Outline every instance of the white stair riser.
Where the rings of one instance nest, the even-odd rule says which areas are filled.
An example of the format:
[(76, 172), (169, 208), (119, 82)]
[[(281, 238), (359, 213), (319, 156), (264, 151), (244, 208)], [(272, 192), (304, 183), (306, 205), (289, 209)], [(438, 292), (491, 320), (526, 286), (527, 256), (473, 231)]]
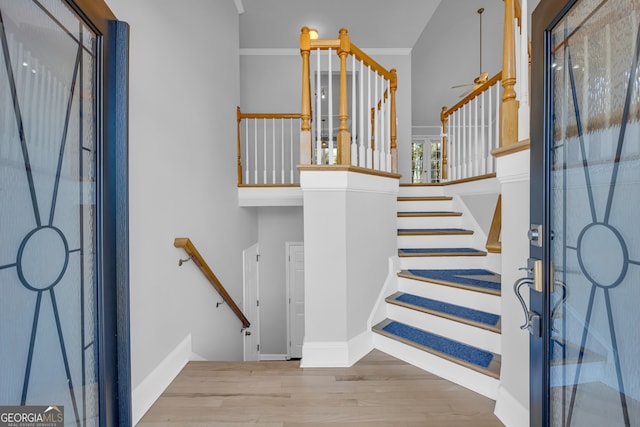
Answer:
[(393, 320), (460, 342), (488, 351), (501, 355), (501, 339), (500, 334), (445, 318), (392, 304), (388, 303), (387, 308), (387, 317)]
[(444, 186), (400, 186), (399, 190), (398, 197), (425, 197), (444, 196)]
[(397, 239), (398, 243), (398, 248), (443, 248), (466, 247), (473, 247), (474, 240), (472, 235), (412, 235), (408, 236), (404, 235), (399, 235)]
[(495, 314), (500, 315), (501, 311), (501, 301), (499, 296), (472, 291), (410, 279), (398, 277), (398, 287), (400, 291), (407, 293), (470, 308)]
[(452, 201), (448, 200), (431, 200), (429, 201), (398, 201), (397, 206), (398, 212), (413, 212), (436, 211), (453, 211), (453, 205)]
[(462, 268), (467, 269), (485, 269), (485, 257), (481, 256), (454, 256), (410, 257), (404, 257), (404, 256), (400, 258), (400, 268), (404, 270), (409, 269), (458, 269)]
[(494, 400), (496, 399), (499, 382), (497, 379), (493, 378), (411, 346), (378, 334), (374, 332), (374, 347), (397, 358), (471, 390)]
[(463, 228), (461, 218), (460, 216), (439, 216), (435, 217), (397, 217), (397, 224), (399, 229), (427, 229), (450, 228)]

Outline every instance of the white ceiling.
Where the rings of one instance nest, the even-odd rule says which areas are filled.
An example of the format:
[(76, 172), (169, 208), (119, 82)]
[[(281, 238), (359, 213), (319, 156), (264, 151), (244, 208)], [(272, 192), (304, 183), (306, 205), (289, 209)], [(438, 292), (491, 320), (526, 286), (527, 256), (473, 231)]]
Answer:
[(377, 48), (412, 48), (418, 39), (441, 0), (259, 0), (234, 0), (242, 5), (244, 12), (240, 16), (240, 48), (299, 48), (299, 38), (301, 27), (306, 26), (318, 29), (320, 38), (337, 38), (339, 29), (344, 27), (348, 29), (354, 43), (360, 47)]

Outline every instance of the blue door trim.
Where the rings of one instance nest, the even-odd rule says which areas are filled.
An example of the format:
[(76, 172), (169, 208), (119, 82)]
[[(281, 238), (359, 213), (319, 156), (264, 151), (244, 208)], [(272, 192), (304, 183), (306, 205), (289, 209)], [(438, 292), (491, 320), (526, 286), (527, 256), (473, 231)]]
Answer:
[(131, 398), (129, 285), (128, 155), (128, 101), (129, 25), (118, 20), (103, 0), (65, 0), (96, 32), (102, 54), (100, 66), (102, 73), (98, 77), (102, 100), (102, 123), (98, 124), (98, 138), (101, 144), (98, 163), (103, 185), (98, 190), (98, 222), (97, 245), (102, 251), (98, 267), (98, 344), (100, 399), (99, 406), (100, 426), (108, 427), (115, 426), (130, 427), (132, 423)]

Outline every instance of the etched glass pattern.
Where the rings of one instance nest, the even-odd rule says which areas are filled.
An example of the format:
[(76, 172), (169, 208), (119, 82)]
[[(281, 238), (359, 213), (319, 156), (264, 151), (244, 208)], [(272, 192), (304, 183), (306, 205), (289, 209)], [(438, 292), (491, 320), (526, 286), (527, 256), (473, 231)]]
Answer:
[(98, 424), (98, 407), (96, 327), (96, 150), (96, 37), (62, 0), (24, 1), (0, 0), (0, 361), (0, 405), (63, 405), (65, 410), (65, 426), (92, 426)]
[(640, 2), (625, 0), (582, 0), (553, 28), (551, 44), (552, 122), (550, 215), (552, 234), (551, 250), (555, 273), (555, 291), (551, 294), (550, 381), (551, 392), (550, 417), (552, 426), (623, 426), (640, 425), (640, 367), (637, 362), (640, 343), (638, 304), (640, 300), (640, 229), (635, 221), (640, 200), (640, 124), (639, 117), (640, 71), (638, 66), (640, 50)]

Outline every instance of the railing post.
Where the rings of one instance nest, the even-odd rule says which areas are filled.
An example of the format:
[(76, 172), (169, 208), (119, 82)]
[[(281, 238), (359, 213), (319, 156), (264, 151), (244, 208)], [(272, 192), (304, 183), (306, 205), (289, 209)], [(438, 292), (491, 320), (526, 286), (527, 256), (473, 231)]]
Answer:
[(350, 156), (351, 152), (350, 143), (350, 135), (347, 123), (348, 117), (348, 104), (347, 81), (347, 56), (350, 51), (350, 41), (347, 29), (341, 28), (339, 34), (340, 46), (338, 50), (338, 54), (340, 59), (340, 83), (339, 106), (339, 131), (337, 136), (338, 152), (337, 164), (344, 165), (351, 165)]
[(300, 51), (302, 58), (302, 92), (301, 115), (302, 122), (300, 136), (300, 164), (311, 164), (311, 128), (310, 124), (311, 116), (310, 76), (309, 60), (311, 47), (311, 41), (309, 31), (309, 27), (302, 27), (300, 38)]
[(504, 0), (505, 7), (504, 24), (503, 59), (502, 78), (503, 92), (501, 110), (500, 143), (500, 147), (506, 147), (518, 142), (518, 113), (519, 103), (516, 99), (516, 93), (514, 89), (516, 82), (516, 63), (515, 40), (514, 26), (515, 16), (515, 9), (514, 0)]
[(442, 158), (441, 175), (442, 180), (448, 179), (448, 132), (447, 134), (448, 117), (446, 114), (447, 110), (447, 106), (443, 106), (441, 111), (442, 133), (441, 158)]
[(243, 182), (243, 172), (241, 160), (241, 122), (242, 118), (241, 114), (241, 110), (239, 106), (237, 106), (237, 151), (238, 155), (237, 162), (238, 184), (240, 186)]
[(390, 137), (391, 167), (391, 173), (397, 173), (398, 169), (397, 144), (396, 102), (397, 78), (397, 73), (396, 69), (391, 69), (390, 72), (390, 123)]

